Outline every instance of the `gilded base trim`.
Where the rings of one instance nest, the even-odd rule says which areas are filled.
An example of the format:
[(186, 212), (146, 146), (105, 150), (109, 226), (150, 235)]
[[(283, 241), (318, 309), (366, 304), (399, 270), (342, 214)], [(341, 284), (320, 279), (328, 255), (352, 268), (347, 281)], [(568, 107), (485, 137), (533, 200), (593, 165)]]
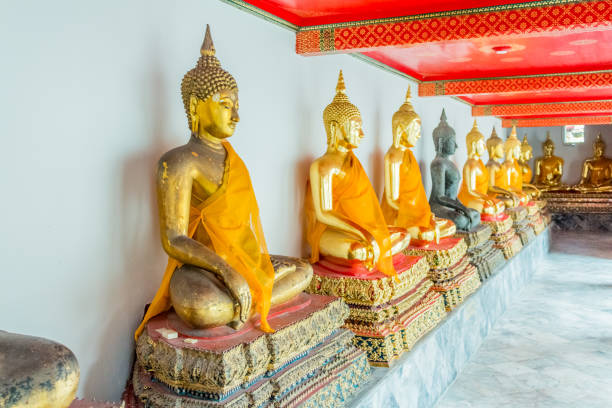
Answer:
[(492, 230), (490, 226), (486, 224), (481, 224), (477, 226), (477, 227), (470, 231), (463, 231), (457, 230), (455, 236), (463, 238), (467, 246), (468, 251), (479, 246), (488, 240), (492, 234)]
[(482, 282), (492, 276), (499, 266), (505, 262), (505, 258), (503, 252), (499, 249), (494, 247), (492, 241), (488, 241), (467, 255), (470, 257), (470, 263), (476, 267), (481, 281)]
[(348, 308), (341, 299), (337, 298), (304, 318), (271, 334), (262, 333), (249, 343), (241, 343), (236, 346), (219, 351), (192, 348), (187, 345), (176, 347), (161, 339), (153, 339), (146, 328), (137, 341), (136, 352), (139, 364), (147, 370), (153, 373), (157, 379), (174, 388), (187, 388), (194, 391), (205, 393), (211, 398), (223, 398), (243, 385), (254, 381), (268, 372), (273, 371), (300, 357), (330, 336), (343, 324), (349, 313)]
[(406, 294), (427, 276), (429, 266), (426, 259), (422, 258), (409, 269), (403, 272), (398, 275), (398, 281), (393, 277), (385, 276), (378, 279), (361, 279), (356, 277), (342, 276), (334, 276), (324, 275), (317, 273), (317, 266), (313, 264), (314, 274), (309, 286), (306, 291), (310, 293), (331, 296), (342, 297), (344, 301), (350, 305), (377, 306), (385, 304)]
[[(353, 335), (343, 336), (343, 345), (335, 344), (332, 348), (329, 344), (316, 348), (313, 355), (293, 363), (271, 376), (262, 379), (245, 389), (241, 389), (229, 398), (222, 401), (214, 401), (186, 395), (182, 390), (172, 390), (160, 383), (152, 380), (149, 374), (136, 362), (133, 377), (134, 392), (147, 407), (156, 408), (175, 406), (194, 408), (252, 408), (266, 406), (271, 403), (276, 407), (293, 407), (308, 399), (320, 399), (319, 393), (323, 392), (326, 399), (333, 406), (337, 406), (351, 396), (368, 377), (370, 372), (365, 353), (350, 345)], [(335, 392), (327, 387), (334, 384)]]
[(399, 358), (403, 352), (411, 349), (417, 341), (437, 325), (446, 315), (443, 297), (434, 291), (430, 290), (417, 309), (410, 312), (417, 317), (409, 320), (401, 329), (383, 336), (375, 336), (356, 333), (354, 340), (354, 345), (366, 352), (371, 365), (382, 367), (389, 367), (395, 359)]
[(420, 256), (426, 257), (431, 269), (432, 268), (438, 269), (443, 268), (448, 268), (457, 263), (467, 252), (467, 245), (462, 238), (456, 245), (449, 249), (436, 250), (425, 248), (422, 249), (418, 248), (408, 248), (403, 252), (407, 255)]
[(517, 206), (519, 207), (512, 208), (508, 208), (504, 211), (508, 214), (513, 221), (514, 223), (519, 222), (525, 219), (528, 215), (528, 210), (527, 208), (522, 206)]
[(512, 228), (513, 221), (511, 217), (509, 217), (502, 221), (483, 221), (483, 224), (490, 226), (492, 231), (492, 235), (496, 235), (505, 233), (511, 228)]

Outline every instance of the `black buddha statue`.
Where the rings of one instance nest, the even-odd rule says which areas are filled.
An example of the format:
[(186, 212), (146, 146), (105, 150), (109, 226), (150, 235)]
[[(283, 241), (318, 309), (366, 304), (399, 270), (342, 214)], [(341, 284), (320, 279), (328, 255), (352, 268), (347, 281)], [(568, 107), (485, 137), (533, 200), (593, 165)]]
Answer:
[(458, 187), (461, 179), (461, 175), (457, 167), (448, 157), (454, 154), (457, 147), (455, 133), (454, 129), (448, 125), (445, 111), (443, 108), (439, 124), (433, 132), (433, 136), (436, 152), (436, 156), (430, 165), (432, 181), (432, 189), (429, 201), (432, 210), (437, 217), (449, 219), (454, 222), (458, 230), (469, 231), (480, 224), (480, 214), (476, 211), (465, 206), (457, 199)]

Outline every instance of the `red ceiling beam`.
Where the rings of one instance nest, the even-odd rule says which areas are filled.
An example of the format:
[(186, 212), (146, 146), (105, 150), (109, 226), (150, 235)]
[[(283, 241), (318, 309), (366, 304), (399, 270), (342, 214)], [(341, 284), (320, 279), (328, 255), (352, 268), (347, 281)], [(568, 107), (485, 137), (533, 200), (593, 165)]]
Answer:
[(581, 89), (604, 89), (612, 86), (612, 71), (603, 71), (587, 73), (531, 76), (523, 77), (495, 78), (487, 79), (440, 81), (420, 82), (418, 90), (419, 96), (464, 95), (508, 93), (530, 93), (539, 91)]
[(563, 117), (541, 118), (529, 118), (507, 119), (502, 119), (502, 128), (509, 128), (513, 126), (521, 127), (546, 127), (572, 125), (597, 125), (612, 124), (612, 116), (583, 116), (579, 117)]
[(299, 55), (316, 55), (341, 52), (345, 53), (358, 52), (381, 47), (405, 47), (410, 45), (468, 39), (490, 39), (494, 37), (525, 35), (541, 35), (545, 33), (574, 32), (610, 29), (612, 25), (612, 0), (590, 1), (579, 2), (568, 0), (546, 0), (515, 4), (503, 5), (477, 9), (435, 13), (385, 19), (334, 24), (301, 28), (296, 35), (296, 50)]
[(554, 115), (564, 116), (580, 114), (607, 114), (612, 112), (612, 101), (589, 101), (587, 102), (570, 102), (552, 103), (530, 104), (489, 105), (476, 105), (472, 107), (472, 116), (497, 116), (510, 117), (514, 116), (518, 117), (531, 116)]

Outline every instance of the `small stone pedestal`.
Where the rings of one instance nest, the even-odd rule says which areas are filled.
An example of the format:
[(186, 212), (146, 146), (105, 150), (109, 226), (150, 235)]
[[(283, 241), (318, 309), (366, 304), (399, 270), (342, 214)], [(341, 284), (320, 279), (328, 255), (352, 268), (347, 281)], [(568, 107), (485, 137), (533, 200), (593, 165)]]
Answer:
[(350, 396), (369, 375), (369, 367), (364, 353), (352, 345), (353, 333), (340, 328), (348, 314), (348, 308), (340, 299), (324, 296), (302, 294), (294, 300), (271, 309), (268, 320), (275, 333), (265, 333), (260, 330), (257, 315), (237, 331), (225, 326), (206, 330), (196, 330), (186, 327), (174, 312), (167, 312), (150, 320), (137, 342), (136, 351), (137, 356), (132, 379), (134, 395), (147, 407), (156, 408), (175, 406), (201, 408), (224, 407), (259, 407), (263, 406), (286, 407), (295, 406), (307, 400), (306, 406), (316, 407), (318, 402), (327, 401), (333, 404), (340, 404)]
[(409, 255), (417, 255), (426, 257), (430, 266), (429, 277), (434, 284), (433, 289), (443, 295), (446, 310), (450, 311), (459, 304), (480, 286), (480, 280), (476, 268), (469, 263), (469, 259), (466, 254), (467, 250), (467, 246), (465, 242), (462, 238), (456, 238), (448, 237), (443, 239), (438, 243), (432, 243), (425, 246), (408, 246), (405, 251)]
[(491, 226), (485, 224), (481, 224), (470, 231), (457, 231), (456, 236), (464, 239), (467, 246), (467, 253), (471, 264), (477, 268), (480, 280), (482, 282), (491, 276), (495, 271), (505, 260), (503, 253), (500, 249), (494, 247), (494, 243), (490, 238), (492, 234)]
[(324, 258), (313, 265), (314, 273), (308, 292), (342, 297), (349, 304), (350, 314), (344, 326), (355, 333), (354, 344), (367, 352), (368, 359), (371, 365), (387, 367), (405, 351), (410, 350), (419, 339), (438, 324), (446, 314), (442, 297), (432, 289), (432, 283), (427, 277), (429, 267), (426, 260), (421, 257), (398, 254), (392, 259), (399, 277), (389, 277), (377, 270), (369, 271), (358, 261), (343, 262)]

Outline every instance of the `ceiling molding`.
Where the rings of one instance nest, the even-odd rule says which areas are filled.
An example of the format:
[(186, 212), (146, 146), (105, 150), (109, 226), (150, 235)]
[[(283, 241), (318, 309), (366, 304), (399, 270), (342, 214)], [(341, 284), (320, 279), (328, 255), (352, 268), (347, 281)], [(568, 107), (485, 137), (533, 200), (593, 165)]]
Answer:
[(300, 28), (296, 35), (296, 53), (304, 55), (317, 55), (329, 53), (347, 53), (385, 47), (402, 47), (419, 44), (471, 39), (489, 39), (493, 37), (525, 35), (541, 35), (547, 33), (574, 32), (610, 29), (612, 25), (612, 0), (573, 2), (575, 1), (555, 1), (533, 2), (519, 4), (489, 7), (484, 11), (465, 10), (443, 13), (436, 13), (369, 21), (361, 21)]
[(482, 79), (435, 81), (427, 81), (419, 83), (419, 96), (464, 95), (510, 93), (529, 93), (538, 91), (609, 88), (612, 84), (612, 70), (583, 73), (557, 74), (545, 75), (537, 75), (514, 77)]
[(523, 128), (526, 127), (547, 127), (571, 125), (605, 125), (612, 124), (612, 116), (581, 116), (577, 117), (563, 117), (541, 118), (529, 118), (507, 119), (502, 119), (502, 128), (508, 128), (515, 126)]
[(555, 103), (495, 105), (476, 105), (472, 107), (472, 116), (476, 117), (485, 116), (495, 116), (510, 117), (515, 116), (519, 117), (528, 116), (553, 115), (563, 116), (581, 114), (606, 114), (612, 112), (612, 100), (607, 101), (568, 102)]
[(283, 19), (250, 4), (243, 0), (220, 0), (225, 3), (233, 6), (248, 13), (264, 19), (265, 20), (287, 29), (294, 32), (298, 31), (300, 27), (284, 19)]

